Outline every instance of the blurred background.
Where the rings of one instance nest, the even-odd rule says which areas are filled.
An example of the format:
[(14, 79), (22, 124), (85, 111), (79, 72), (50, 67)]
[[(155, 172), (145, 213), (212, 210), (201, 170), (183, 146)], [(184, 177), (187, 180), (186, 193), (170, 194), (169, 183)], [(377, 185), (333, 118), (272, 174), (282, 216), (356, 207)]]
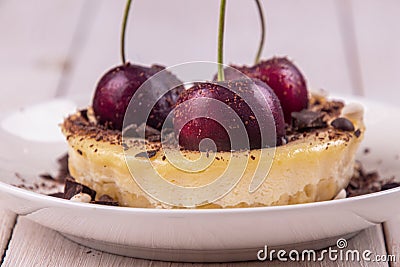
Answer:
[[(264, 60), (274, 56), (287, 56), (295, 62), (304, 74), (311, 90), (324, 89), (335, 94), (352, 94), (365, 95), (373, 99), (397, 104), (400, 88), (400, 29), (399, 24), (400, 2), (395, 0), (378, 1), (374, 0), (264, 0), (263, 4), (267, 23), (266, 42), (263, 54)], [(119, 47), (120, 30), (125, 0), (46, 0), (24, 1), (0, 0), (0, 70), (2, 97), (0, 101), (0, 112), (57, 96), (76, 94), (86, 94), (90, 100), (98, 80), (104, 72), (121, 63)], [(215, 0), (145, 0), (133, 2), (128, 25), (127, 40), (127, 57), (132, 62), (147, 65), (155, 63), (168, 66), (195, 60), (216, 61), (219, 1)], [(256, 53), (260, 32), (260, 26), (255, 3), (249, 0), (228, 0), (227, 7), (225, 49), (225, 63), (252, 64)]]

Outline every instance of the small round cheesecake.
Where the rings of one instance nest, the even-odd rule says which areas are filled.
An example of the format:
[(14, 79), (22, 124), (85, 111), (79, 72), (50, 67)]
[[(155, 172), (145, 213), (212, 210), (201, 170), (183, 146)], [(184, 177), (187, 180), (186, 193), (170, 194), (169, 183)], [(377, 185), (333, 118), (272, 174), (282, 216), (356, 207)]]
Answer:
[[(272, 148), (254, 149), (247, 151), (217, 152), (214, 159), (206, 169), (200, 172), (186, 172), (177, 167), (179, 162), (170, 163), (161, 143), (142, 140), (149, 149), (147, 157), (140, 157), (140, 151), (133, 146), (129, 148), (129, 155), (139, 155), (135, 157), (136, 166), (144, 166), (150, 160), (153, 168), (165, 180), (172, 184), (185, 187), (201, 186), (214, 182), (229, 165), (232, 158), (246, 158), (247, 164), (243, 172), (243, 166), (237, 166), (240, 179), (228, 193), (218, 199), (209, 201), (195, 208), (232, 208), (269, 206), (295, 204), (331, 200), (343, 189), (347, 186), (354, 172), (355, 155), (364, 133), (363, 110), (361, 106), (353, 104), (346, 105), (342, 102), (329, 100), (321, 96), (311, 95), (308, 109), (292, 114), (292, 125), (286, 129), (287, 142), (280, 146)], [(121, 131), (108, 129), (97, 123), (91, 108), (78, 112), (66, 118), (61, 126), (68, 143), (69, 167), (70, 173), (77, 181), (97, 191), (98, 195), (108, 194), (123, 206), (147, 208), (181, 208), (177, 205), (167, 204), (147, 194), (135, 180), (128, 167), (126, 157), (127, 149), (123, 144)], [(249, 190), (257, 166), (264, 163), (261, 153), (269, 154), (274, 157), (269, 172), (263, 177), (261, 185), (254, 191)], [(180, 151), (185, 158), (195, 159), (200, 157), (200, 151)], [(165, 190), (161, 184), (153, 186), (159, 190)]]

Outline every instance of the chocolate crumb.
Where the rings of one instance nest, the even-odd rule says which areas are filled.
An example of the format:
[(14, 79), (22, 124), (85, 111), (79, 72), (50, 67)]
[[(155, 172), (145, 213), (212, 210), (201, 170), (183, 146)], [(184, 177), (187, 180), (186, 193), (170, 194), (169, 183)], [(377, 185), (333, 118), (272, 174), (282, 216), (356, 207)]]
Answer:
[(162, 157), (163, 162), (164, 161), (166, 160), (166, 156), (164, 154)]
[(47, 173), (43, 174), (40, 174), (39, 177), (46, 180), (55, 181), (56, 179), (51, 175)]
[(80, 111), (80, 115), (84, 120), (89, 121), (87, 113), (88, 113), (88, 110), (87, 109), (83, 109), (81, 110)]
[(365, 153), (363, 154), (369, 154), (370, 153), (370, 149), (369, 148), (365, 148), (363, 152)]
[(358, 138), (361, 134), (361, 130), (359, 129), (357, 129), (354, 133), (354, 135)]
[(98, 200), (94, 201), (92, 201), (89, 203), (104, 205), (115, 206), (119, 206), (119, 203), (113, 199), (113, 198), (108, 195), (105, 194), (105, 195), (100, 196)]
[(394, 177), (387, 179), (382, 179), (376, 171), (366, 172), (361, 163), (357, 161), (355, 165), (355, 172), (346, 189), (347, 197), (357, 196), (377, 192), (389, 189), (400, 186), (400, 184), (394, 181)]
[(141, 157), (148, 158), (146, 157), (150, 158), (154, 157), (157, 153), (157, 150), (147, 150), (149, 151), (141, 152), (135, 155), (135, 157)]
[(55, 176), (56, 180), (57, 181), (61, 183), (64, 183), (65, 179), (70, 176), (68, 165), (68, 155), (67, 153), (57, 159), (59, 166), (58, 173), (56, 177)]
[(153, 136), (160, 136), (161, 134), (162, 133), (158, 130), (148, 125), (146, 125), (145, 128), (145, 134), (146, 138)]
[(389, 183), (382, 185), (381, 189), (382, 191), (387, 190), (398, 187), (400, 186), (400, 183), (394, 182), (390, 182), (392, 183)]
[(20, 182), (24, 182), (23, 183), (27, 181), (22, 177), (20, 173), (16, 172), (14, 173), (16, 177), (20, 180), (22, 181)]
[(146, 136), (146, 139), (150, 142), (160, 142), (161, 140), (161, 135), (149, 135), (151, 136)]
[(346, 118), (340, 117), (341, 118), (337, 118), (331, 122), (331, 126), (332, 126), (337, 129), (345, 131), (353, 131), (355, 130), (354, 126), (352, 122)]
[(254, 160), (256, 159), (254, 155), (251, 155), (251, 159)]
[(81, 150), (77, 149), (77, 152), (81, 155), (83, 155), (83, 152)]
[(48, 194), (48, 196), (50, 196), (58, 198), (64, 198), (64, 193), (62, 192), (58, 192), (56, 193)]
[(88, 187), (75, 181), (72, 177), (69, 177), (65, 179), (64, 196), (65, 199), (69, 199), (73, 197), (75, 195), (79, 193), (85, 193), (91, 196), (91, 199), (94, 200), (97, 192)]
[(125, 151), (129, 149), (129, 147), (126, 143), (122, 143), (123, 150)]
[(326, 127), (326, 123), (323, 119), (324, 115), (322, 112), (318, 112), (307, 110), (303, 110), (299, 112), (292, 112), (291, 117), (292, 115), (292, 127), (297, 130), (300, 131), (304, 131), (312, 129), (322, 128)]

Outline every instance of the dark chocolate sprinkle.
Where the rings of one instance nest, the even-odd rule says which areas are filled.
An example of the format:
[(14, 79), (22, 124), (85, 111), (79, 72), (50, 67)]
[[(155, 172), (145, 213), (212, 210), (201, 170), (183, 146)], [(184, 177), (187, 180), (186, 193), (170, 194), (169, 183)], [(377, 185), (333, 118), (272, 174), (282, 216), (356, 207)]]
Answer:
[(354, 133), (354, 135), (358, 138), (361, 134), (361, 130), (359, 129), (357, 129)]
[(75, 181), (72, 177), (68, 177), (65, 181), (64, 194), (64, 198), (66, 199), (70, 199), (75, 195), (79, 193), (85, 193), (91, 196), (91, 199), (94, 200), (97, 192), (88, 187)]
[(135, 155), (135, 157), (141, 157), (148, 158), (146, 157), (150, 158), (154, 157), (157, 153), (157, 150), (149, 150), (146, 152), (141, 152)]
[(129, 149), (129, 147), (126, 143), (122, 143), (122, 146), (125, 151)]
[(119, 203), (113, 199), (113, 198), (108, 195), (105, 194), (105, 195), (100, 196), (98, 200), (94, 201), (91, 201), (91, 203), (96, 204), (112, 206), (119, 206)]
[(66, 152), (66, 154), (57, 159), (59, 166), (59, 168), (57, 177), (56, 177), (58, 181), (63, 182), (64, 182), (66, 177), (69, 176), (68, 159), (68, 155)]
[(54, 181), (55, 179), (52, 175), (45, 173), (47, 174), (40, 174), (39, 177), (46, 180)]
[(395, 182), (391, 182), (391, 183), (384, 184), (381, 189), (383, 192), (383, 190), (387, 190), (398, 187), (400, 186), (400, 183)]
[(310, 130), (311, 129), (322, 128), (326, 127), (326, 123), (323, 119), (324, 115), (322, 112), (318, 112), (307, 110), (303, 110), (299, 112), (292, 112), (291, 117), (292, 115), (292, 127), (297, 130), (300, 131)]
[(146, 139), (150, 142), (160, 142), (161, 140), (161, 135), (149, 135), (151, 136), (147, 136)]
[(82, 109), (84, 110), (80, 110), (80, 115), (84, 120), (89, 121), (87, 113), (89, 111), (86, 109)]
[(362, 195), (389, 189), (400, 186), (400, 183), (395, 182), (395, 177), (390, 177), (392, 178), (386, 179), (381, 177), (378, 172), (374, 171), (368, 172), (364, 169), (361, 163), (357, 161), (355, 165), (355, 172), (346, 189), (347, 197), (351, 197), (355, 196)]
[(58, 198), (64, 198), (64, 193), (62, 192), (58, 192), (56, 193), (48, 194), (48, 196), (50, 196)]
[(341, 118), (337, 118), (331, 122), (331, 124), (334, 128), (345, 131), (353, 131), (355, 130), (354, 126), (352, 122), (346, 118), (340, 117)]
[(155, 135), (160, 135), (161, 133), (160, 131), (150, 126), (146, 125), (145, 129), (145, 133), (146, 137), (152, 136)]

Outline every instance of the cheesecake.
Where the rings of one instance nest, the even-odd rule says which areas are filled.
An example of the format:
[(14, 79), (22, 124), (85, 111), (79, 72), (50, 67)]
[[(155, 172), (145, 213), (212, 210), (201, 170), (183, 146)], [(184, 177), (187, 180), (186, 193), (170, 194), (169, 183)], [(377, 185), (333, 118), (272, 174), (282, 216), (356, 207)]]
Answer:
[[(158, 199), (144, 190), (133, 175), (146, 175), (145, 170), (150, 160), (153, 169), (168, 183), (182, 187), (200, 187), (212, 183), (222, 174), (234, 159), (242, 159), (246, 164), (244, 170), (242, 166), (236, 166), (240, 179), (226, 194), (216, 199), (209, 198), (194, 208), (234, 208), (285, 205), (331, 200), (343, 189), (347, 186), (354, 172), (355, 155), (364, 134), (363, 111), (361, 106), (328, 99), (324, 96), (312, 95), (307, 109), (292, 114), (292, 124), (286, 128), (286, 139), (283, 145), (277, 147), (228, 152), (220, 151), (216, 153), (207, 168), (198, 172), (187, 172), (178, 168), (180, 161), (171, 163), (159, 140), (134, 139), (127, 147), (121, 132), (98, 124), (91, 108), (79, 111), (67, 117), (61, 125), (62, 131), (68, 141), (69, 171), (75, 180), (93, 189), (100, 195), (107, 195), (119, 202), (121, 206), (148, 208), (180, 208), (184, 206), (184, 199), (179, 203), (179, 195), (174, 195), (176, 201), (172, 204)], [(272, 159), (270, 168), (254, 190), (250, 190), (253, 178), (258, 166), (264, 164), (266, 154)], [(183, 157), (189, 159), (196, 159), (201, 156), (199, 151), (180, 150)], [(161, 191), (166, 190), (161, 181), (151, 187)], [(143, 144), (147, 149), (145, 156), (140, 148)], [(129, 166), (135, 166), (139, 171), (132, 172)]]

